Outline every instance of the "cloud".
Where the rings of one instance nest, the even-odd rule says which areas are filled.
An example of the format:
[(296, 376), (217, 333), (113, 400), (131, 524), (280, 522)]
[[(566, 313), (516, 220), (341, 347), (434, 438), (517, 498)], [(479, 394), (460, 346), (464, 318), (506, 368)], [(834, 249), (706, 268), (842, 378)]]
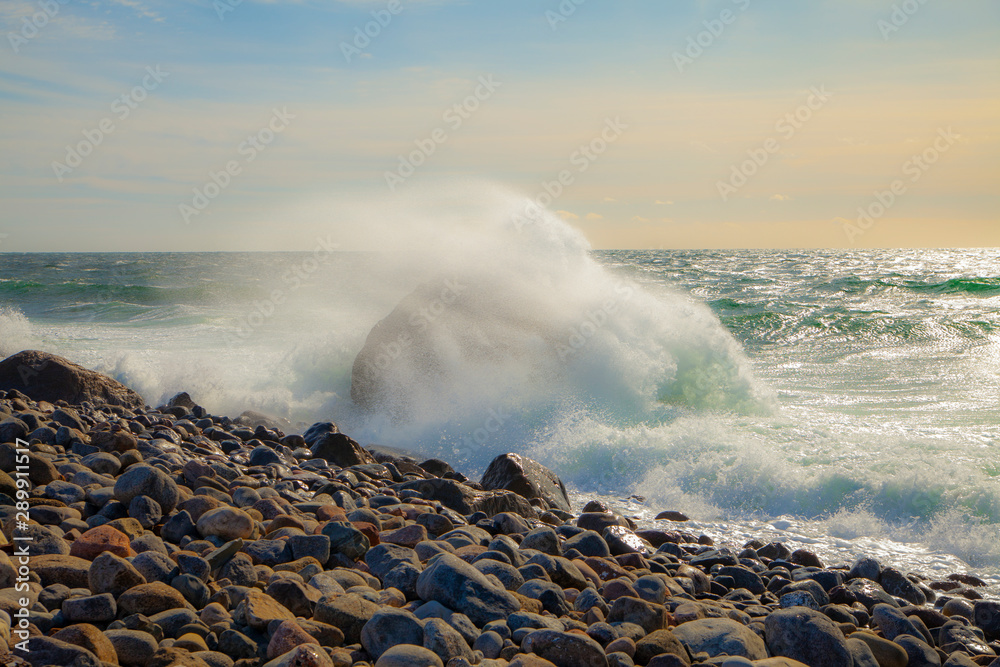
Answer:
[(564, 210), (557, 210), (555, 213), (565, 220), (579, 220), (579, 216), (571, 212)]
[(656, 199), (655, 204), (660, 205), (672, 205), (675, 203), (671, 200), (661, 201), (662, 200), (657, 200)]
[(603, 201), (606, 202), (615, 202), (618, 201), (614, 198), (608, 197), (604, 197)]
[(645, 224), (650, 222), (650, 220), (651, 219), (640, 216), (633, 216), (631, 220), (634, 222)]
[(603, 219), (604, 216), (601, 215), (597, 213), (592, 212), (590, 213), (589, 213), (585, 216), (587, 220), (599, 220)]
[(789, 201), (792, 199), (790, 196), (781, 194), (773, 194), (769, 199), (773, 201)]

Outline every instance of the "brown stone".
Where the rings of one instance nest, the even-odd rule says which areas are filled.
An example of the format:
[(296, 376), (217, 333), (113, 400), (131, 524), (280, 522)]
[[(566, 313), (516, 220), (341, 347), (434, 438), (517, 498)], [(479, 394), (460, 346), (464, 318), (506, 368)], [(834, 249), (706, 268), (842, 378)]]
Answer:
[(286, 653), (299, 645), (311, 643), (316, 644), (320, 643), (293, 620), (284, 620), (276, 629), (267, 648), (267, 659), (271, 660)]
[(379, 540), (383, 543), (395, 544), (413, 549), (420, 542), (426, 540), (428, 537), (427, 529), (423, 526), (418, 524), (412, 524), (398, 529), (379, 533)]
[(161, 582), (154, 582), (135, 586), (119, 597), (118, 602), (119, 610), (129, 614), (137, 613), (148, 616), (171, 609), (182, 608), (191, 608), (179, 591)]
[(126, 534), (108, 525), (102, 525), (85, 531), (71, 546), (70, 555), (92, 561), (103, 552), (108, 551), (125, 559), (136, 555), (130, 546), (130, 539)]
[(84, 623), (67, 626), (52, 635), (53, 638), (82, 647), (90, 651), (101, 660), (108, 663), (118, 664), (118, 656), (111, 642), (96, 626)]
[(59, 582), (71, 588), (89, 588), (89, 569), (91, 565), (90, 561), (78, 557), (67, 555), (52, 554), (31, 557), (31, 570), (38, 575), (43, 586), (48, 586)]
[(256, 589), (250, 589), (235, 611), (234, 616), (237, 620), (245, 619), (246, 624), (255, 630), (266, 631), (268, 624), (273, 620), (294, 620), (295, 616), (283, 605), (270, 596)]

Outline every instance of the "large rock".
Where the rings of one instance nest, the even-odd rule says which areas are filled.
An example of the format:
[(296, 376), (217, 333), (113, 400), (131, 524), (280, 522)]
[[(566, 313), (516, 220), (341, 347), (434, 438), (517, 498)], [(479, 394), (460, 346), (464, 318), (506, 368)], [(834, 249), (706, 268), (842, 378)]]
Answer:
[(673, 628), (673, 633), (687, 648), (691, 654), (706, 652), (710, 657), (723, 656), (741, 656), (753, 660), (768, 658), (766, 645), (758, 635), (746, 626), (733, 620), (722, 618), (707, 618), (690, 621)]
[(0, 361), (0, 390), (17, 390), (37, 401), (53, 402), (63, 400), (71, 404), (79, 404), (86, 401), (96, 404), (115, 405), (133, 409), (144, 408), (145, 402), (139, 394), (106, 375), (87, 369), (60, 356), (34, 350), (25, 350)]
[(802, 607), (774, 611), (765, 620), (765, 633), (768, 647), (773, 655), (795, 659), (812, 667), (849, 667), (853, 662), (850, 651), (843, 634), (834, 622), (822, 613)]
[(548, 502), (550, 506), (568, 512), (573, 511), (563, 482), (549, 469), (534, 460), (512, 453), (497, 456), (487, 468), (482, 477), (481, 484), (485, 490), (505, 490), (512, 491), (528, 499), (540, 498)]
[(420, 598), (426, 601), (436, 601), (451, 609), (465, 614), (479, 627), (491, 621), (504, 619), (521, 608), (519, 601), (514, 595), (494, 583), (485, 575), (468, 563), (453, 555), (445, 553), (435, 557), (417, 579), (417, 592)]
[(314, 457), (324, 459), (333, 464), (342, 467), (346, 467), (376, 463), (375, 458), (355, 441), (344, 434), (336, 432), (324, 434), (315, 441), (310, 450)]

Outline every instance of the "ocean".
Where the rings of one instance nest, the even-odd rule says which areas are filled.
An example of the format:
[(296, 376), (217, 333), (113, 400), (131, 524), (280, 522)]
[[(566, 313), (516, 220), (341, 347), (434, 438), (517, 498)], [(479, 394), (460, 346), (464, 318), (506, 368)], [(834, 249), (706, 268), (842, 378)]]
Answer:
[[(58, 353), (120, 379), (156, 406), (183, 389), (212, 412), (234, 415), (250, 408), (303, 424), (330, 418), (361, 443), (389, 445), (444, 458), (473, 477), (498, 453), (515, 450), (554, 468), (571, 489), (575, 504), (599, 497), (648, 526), (661, 509), (681, 510), (693, 518), (688, 530), (737, 541), (760, 536), (815, 550), (831, 564), (865, 553), (929, 576), (972, 569), (1000, 585), (1000, 257), (996, 250), (678, 250), (592, 251), (576, 230), (549, 218), (529, 229), (459, 233), (417, 248), (375, 252), (345, 252), (320, 243), (311, 253), (0, 253), (0, 355), (35, 348)], [(358, 408), (350, 395), (352, 365), (371, 328), (416, 286), (451, 281), (457, 306), (441, 304), (437, 325), (462, 329), (436, 350), (441, 372), (431, 379), (409, 371), (391, 377), (410, 409), (406, 421)], [(403, 348), (378, 351), (387, 368), (409, 353)], [(423, 326), (436, 324), (432, 307)]]

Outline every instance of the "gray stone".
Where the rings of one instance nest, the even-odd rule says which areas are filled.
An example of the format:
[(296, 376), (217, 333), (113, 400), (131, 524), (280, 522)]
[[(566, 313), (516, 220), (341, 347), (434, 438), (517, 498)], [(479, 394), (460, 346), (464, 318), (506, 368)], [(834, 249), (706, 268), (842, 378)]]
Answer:
[(26, 656), (33, 667), (47, 667), (53, 665), (57, 665), (65, 667), (102, 667), (103, 663), (90, 651), (81, 647), (50, 637), (35, 636), (28, 639)]
[(106, 550), (98, 556), (92, 563), (88, 571), (89, 589), (96, 594), (109, 593), (116, 597), (136, 585), (147, 583), (146, 579), (133, 565), (123, 558)]
[(887, 567), (881, 573), (879, 582), (883, 588), (888, 594), (905, 599), (915, 605), (923, 605), (926, 601), (926, 597), (922, 591), (901, 572), (895, 568)]
[(773, 612), (764, 621), (767, 646), (773, 655), (791, 658), (807, 664), (811, 667), (841, 667), (852, 664), (852, 659), (843, 634), (833, 621), (821, 613), (804, 607), (794, 607)]
[(387, 649), (397, 644), (404, 644), (421, 645), (424, 637), (424, 623), (410, 612), (399, 609), (389, 608), (382, 608), (371, 617), (364, 625), (360, 636), (361, 644), (369, 654), (376, 659), (382, 655)]
[(102, 594), (68, 599), (63, 602), (61, 608), (64, 618), (71, 623), (102, 623), (109, 622), (115, 619), (117, 612), (116, 599), (109, 593)]
[(550, 470), (538, 462), (517, 454), (508, 453), (496, 457), (486, 469), (481, 480), (481, 486), (486, 490), (503, 490), (512, 491), (528, 499), (539, 498), (547, 502), (550, 506), (566, 512), (572, 512), (571, 505), (563, 482)]
[(596, 641), (585, 635), (551, 630), (536, 630), (527, 635), (522, 642), (522, 649), (527, 652), (533, 653), (559, 667), (608, 667), (608, 663), (602, 647)]
[(941, 667), (941, 660), (936, 651), (921, 639), (911, 635), (899, 635), (893, 641), (904, 649), (909, 659), (906, 667)]
[(471, 648), (461, 634), (443, 619), (431, 618), (424, 623), (423, 633), (423, 646), (435, 653), (446, 663), (452, 658), (461, 657), (473, 662), (475, 658)]
[(315, 608), (314, 620), (332, 625), (341, 629), (345, 637), (345, 642), (352, 644), (360, 642), (362, 630), (365, 625), (380, 609), (379, 605), (353, 593), (350, 593), (336, 597), (325, 597), (320, 599)]
[(883, 604), (876, 604), (872, 612), (872, 623), (878, 626), (885, 638), (894, 641), (898, 635), (906, 634), (916, 636), (922, 636), (919, 630), (898, 608)]
[(128, 507), (128, 516), (139, 521), (140, 525), (146, 529), (150, 529), (162, 520), (162, 510), (159, 504), (151, 498), (145, 495), (141, 495), (133, 498)]
[(118, 477), (114, 487), (115, 498), (127, 506), (131, 503), (132, 499), (141, 495), (147, 495), (159, 504), (163, 513), (168, 514), (173, 510), (179, 499), (179, 493), (176, 483), (167, 474), (155, 467), (145, 464), (138, 464), (132, 466)]
[(724, 655), (744, 657), (753, 660), (768, 658), (767, 648), (764, 642), (757, 634), (741, 623), (725, 618), (707, 618), (690, 621), (673, 628), (673, 633), (687, 648), (691, 654), (705, 652), (711, 657)]
[(444, 667), (443, 662), (435, 653), (421, 646), (401, 644), (393, 647), (384, 652), (376, 662), (374, 667)]
[(370, 542), (364, 534), (352, 525), (334, 521), (330, 521), (323, 526), (321, 533), (330, 538), (331, 553), (339, 553), (352, 560), (362, 560), (370, 547)]
[(476, 625), (480, 626), (490, 621), (502, 619), (520, 609), (520, 603), (511, 593), (496, 585), (470, 564), (451, 554), (441, 554), (433, 559), (419, 577), (417, 584), (417, 591), (421, 599), (437, 601), (449, 608), (466, 614)]
[(158, 581), (164, 583), (169, 583), (178, 572), (177, 564), (166, 555), (158, 551), (145, 551), (134, 557), (131, 562), (132, 567), (148, 582)]
[(154, 637), (148, 633), (136, 630), (119, 629), (105, 631), (105, 635), (111, 642), (117, 654), (119, 663), (123, 667), (141, 667), (146, 664), (150, 656), (157, 650), (158, 645)]

